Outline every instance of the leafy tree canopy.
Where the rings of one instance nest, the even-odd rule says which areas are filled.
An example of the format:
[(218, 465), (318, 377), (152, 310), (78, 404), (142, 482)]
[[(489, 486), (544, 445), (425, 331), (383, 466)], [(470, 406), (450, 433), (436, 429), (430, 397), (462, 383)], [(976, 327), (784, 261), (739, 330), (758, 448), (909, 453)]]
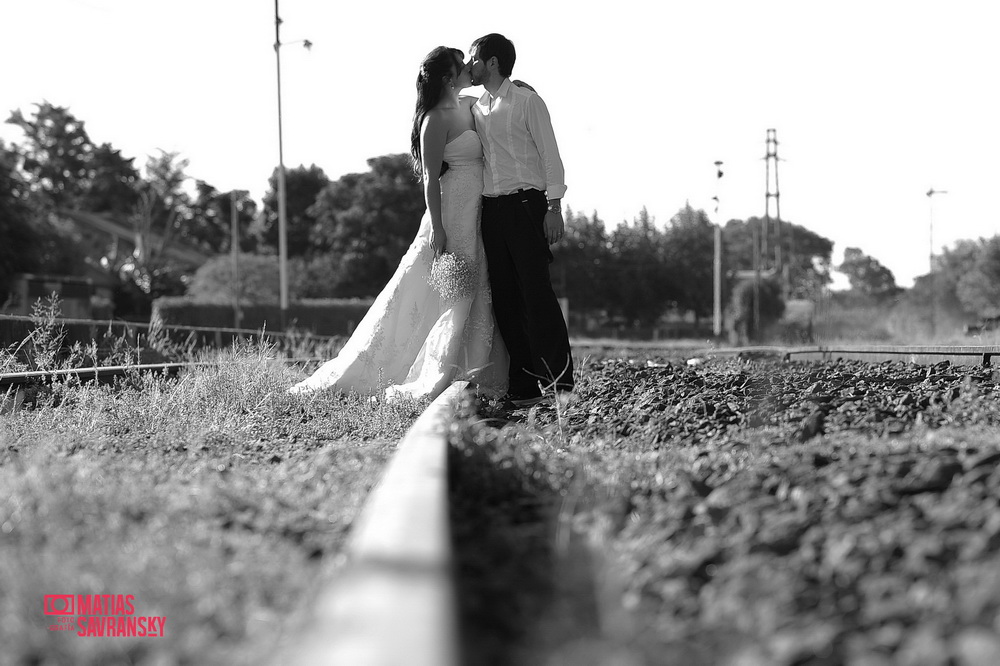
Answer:
[(3, 241), (0, 245), (0, 283), (4, 283), (10, 275), (21, 272), (29, 272), (35, 269), (39, 262), (38, 248), (40, 239), (33, 223), (36, 213), (32, 208), (28, 198), (28, 188), (17, 168), (18, 155), (11, 151), (0, 139), (0, 237)]
[(1000, 235), (987, 239), (981, 239), (970, 270), (958, 279), (956, 291), (961, 303), (969, 310), (975, 312), (981, 317), (993, 317), (1000, 316)]
[(894, 295), (899, 292), (893, 273), (876, 259), (864, 253), (861, 249), (854, 247), (849, 247), (845, 249), (843, 262), (836, 269), (847, 275), (852, 290), (862, 295), (878, 299)]
[(24, 134), (24, 142), (16, 147), (20, 157), (19, 166), (40, 204), (47, 209), (74, 208), (96, 212), (128, 213), (136, 202), (135, 187), (139, 177), (131, 158), (125, 158), (109, 144), (95, 145), (87, 133), (84, 122), (79, 120), (66, 108), (44, 102), (36, 106), (35, 115), (28, 117), (20, 110), (13, 111), (7, 122), (20, 128)]
[(317, 219), (313, 241), (330, 252), (338, 269), (336, 279), (338, 297), (363, 297), (376, 295), (389, 279), (416, 234), (425, 208), (421, 185), (413, 176), (409, 154), (393, 154), (367, 160), (371, 171), (359, 174), (348, 174), (324, 187), (310, 213)]
[[(783, 221), (780, 245), (784, 262), (789, 267), (790, 298), (813, 298), (832, 281), (830, 276), (833, 241), (797, 224)], [(727, 270), (753, 270), (753, 230), (764, 225), (761, 218), (751, 217), (746, 220), (731, 220), (725, 224), (723, 235)]]
[[(286, 170), (286, 213), (288, 257), (304, 256), (324, 249), (321, 243), (317, 244), (314, 238), (317, 219), (311, 209), (319, 195), (330, 183), (323, 170), (315, 165), (308, 167), (302, 166)], [(278, 169), (274, 170), (269, 181), (270, 187), (263, 200), (263, 209), (261, 237), (264, 244), (277, 252), (279, 241), (278, 193)]]
[(192, 215), (186, 235), (190, 243), (211, 254), (230, 252), (232, 243), (232, 214), (234, 200), (236, 209), (238, 239), (240, 251), (251, 251), (257, 249), (259, 242), (253, 231), (257, 217), (257, 205), (247, 191), (241, 190), (222, 192), (204, 181), (199, 180), (195, 182), (196, 194), (190, 205)]
[(710, 316), (713, 310), (714, 288), (714, 228), (706, 213), (687, 205), (672, 217), (667, 227), (665, 240), (666, 260), (670, 275), (669, 283), (674, 288), (674, 298), (682, 309), (693, 311), (699, 316)]
[(574, 309), (589, 310), (607, 310), (613, 302), (613, 282), (606, 277), (612, 265), (610, 242), (605, 223), (595, 212), (589, 218), (567, 207), (565, 214), (566, 231), (563, 237), (552, 249), (556, 259), (552, 267), (554, 282), (561, 296), (568, 298)]

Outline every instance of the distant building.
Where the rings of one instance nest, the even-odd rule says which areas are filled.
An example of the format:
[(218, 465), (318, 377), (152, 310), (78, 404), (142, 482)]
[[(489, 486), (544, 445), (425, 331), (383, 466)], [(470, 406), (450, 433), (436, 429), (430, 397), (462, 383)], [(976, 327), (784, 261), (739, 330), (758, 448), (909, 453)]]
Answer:
[(21, 273), (10, 276), (7, 282), (7, 292), (4, 296), (1, 311), (5, 314), (30, 315), (35, 302), (41, 299), (46, 299), (54, 293), (59, 296), (61, 316), (65, 318), (82, 319), (91, 319), (94, 315), (94, 301), (103, 302), (110, 302), (111, 286), (109, 281), (99, 278), (72, 276)]

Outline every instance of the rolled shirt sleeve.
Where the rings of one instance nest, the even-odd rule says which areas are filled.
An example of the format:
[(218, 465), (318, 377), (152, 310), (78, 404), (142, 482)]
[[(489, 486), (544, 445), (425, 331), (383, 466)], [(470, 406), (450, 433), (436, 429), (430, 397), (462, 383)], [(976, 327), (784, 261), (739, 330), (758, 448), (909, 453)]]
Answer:
[(531, 188), (545, 191), (548, 199), (562, 198), (567, 190), (564, 170), (547, 106), (537, 94), (527, 89), (516, 86), (507, 78), (494, 96), (486, 91), (473, 107), (473, 113), (484, 150), (484, 196), (496, 196), (510, 194), (522, 188)]
[(565, 182), (565, 173), (548, 109), (541, 97), (537, 95), (532, 95), (527, 99), (526, 112), (526, 118), (529, 130), (534, 140), (543, 163), (547, 197), (551, 199), (563, 198), (567, 189)]

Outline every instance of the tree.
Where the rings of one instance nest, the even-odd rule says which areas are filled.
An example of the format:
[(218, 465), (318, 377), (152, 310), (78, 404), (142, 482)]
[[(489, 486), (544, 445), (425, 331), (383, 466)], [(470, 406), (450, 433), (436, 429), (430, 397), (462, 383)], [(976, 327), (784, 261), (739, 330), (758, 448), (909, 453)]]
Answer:
[(0, 237), (3, 241), (0, 245), (0, 283), (4, 283), (11, 274), (34, 271), (40, 262), (38, 250), (40, 242), (34, 223), (35, 213), (28, 200), (28, 186), (16, 168), (18, 156), (9, 150), (0, 139)]
[[(314, 164), (307, 168), (302, 166), (286, 171), (286, 198), (287, 252), (289, 257), (305, 256), (313, 251), (327, 249), (317, 246), (314, 241), (316, 218), (312, 208), (320, 194), (331, 182), (322, 170)], [(277, 194), (278, 186), (278, 171), (276, 168), (269, 181), (270, 187), (263, 200), (263, 217), (262, 242), (277, 252), (279, 227)]]
[(911, 312), (923, 311), (929, 322), (931, 317), (944, 316), (955, 321), (965, 321), (981, 316), (975, 307), (965, 304), (959, 295), (959, 285), (963, 277), (975, 271), (983, 245), (983, 240), (962, 239), (956, 242), (953, 247), (944, 249), (942, 253), (934, 257), (933, 272), (917, 277), (912, 288), (903, 296)]
[(654, 323), (668, 307), (676, 305), (676, 292), (665, 263), (664, 234), (655, 228), (655, 220), (644, 207), (631, 225), (623, 221), (611, 234), (609, 240), (612, 272), (609, 276), (609, 313), (619, 316), (631, 324), (636, 323), (646, 325)]
[[(788, 267), (790, 281), (788, 297), (793, 298), (815, 298), (826, 284), (830, 284), (831, 256), (834, 242), (801, 226), (788, 222), (783, 222), (781, 244), (783, 261)], [(752, 217), (747, 220), (731, 220), (724, 226), (723, 235), (727, 271), (753, 270), (753, 229), (762, 223), (761, 218)]]
[(324, 188), (310, 212), (316, 219), (314, 242), (328, 251), (337, 269), (336, 284), (337, 295), (343, 297), (363, 297), (376, 295), (387, 282), (416, 234), (425, 208), (421, 186), (413, 175), (409, 154), (393, 154), (367, 160), (371, 171), (358, 174), (347, 174)]
[(177, 153), (160, 151), (160, 155), (148, 158), (137, 204), (128, 219), (134, 232), (135, 246), (131, 256), (111, 257), (111, 262), (122, 279), (138, 288), (145, 297), (133, 293), (139, 312), (147, 311), (153, 299), (161, 296), (178, 295), (184, 293), (184, 280), (197, 266), (171, 259), (166, 251), (169, 246), (181, 239), (189, 244), (198, 243), (191, 222), (194, 214), (189, 195), (183, 188), (187, 177), (184, 171), (189, 161), (180, 158)]
[(257, 249), (258, 239), (251, 231), (257, 216), (257, 205), (247, 191), (240, 190), (221, 192), (204, 181), (199, 180), (195, 182), (196, 196), (190, 205), (191, 215), (186, 235), (187, 241), (209, 254), (219, 254), (231, 251), (232, 237), (232, 202), (235, 194), (237, 217), (237, 225), (240, 251), (251, 251)]
[(714, 229), (706, 213), (687, 205), (671, 218), (665, 233), (665, 263), (678, 307), (694, 312), (696, 317), (712, 315), (714, 301)]
[(60, 219), (43, 208), (29, 180), (18, 167), (24, 157), (15, 146), (9, 147), (0, 141), (0, 281), (17, 272), (65, 274), (79, 274), (85, 270), (85, 255), (80, 252), (82, 239), (77, 229), (72, 224)]
[(969, 310), (976, 313), (980, 317), (1000, 317), (1000, 236), (994, 236), (989, 239), (980, 239), (971, 268), (959, 278), (956, 287), (956, 292), (961, 303)]
[(126, 215), (138, 202), (139, 175), (133, 164), (133, 158), (126, 158), (109, 144), (104, 143), (94, 149), (89, 164), (91, 175), (88, 189), (79, 202), (79, 207), (87, 211), (98, 213), (107, 213), (117, 216)]
[(610, 280), (607, 275), (611, 267), (610, 243), (604, 221), (600, 219), (595, 211), (590, 218), (566, 208), (566, 231), (563, 237), (552, 249), (556, 260), (553, 266), (553, 281), (561, 295), (567, 298), (574, 310), (594, 311), (608, 309), (610, 304), (609, 291)]
[(849, 247), (845, 249), (843, 262), (836, 269), (847, 275), (852, 290), (864, 296), (878, 300), (893, 296), (900, 291), (896, 284), (893, 273), (876, 259), (864, 253), (861, 249), (854, 247)]
[(21, 169), (40, 206), (44, 209), (74, 208), (95, 212), (127, 213), (136, 201), (135, 186), (138, 180), (138, 174), (130, 158), (125, 158), (109, 144), (95, 145), (87, 134), (84, 122), (79, 120), (66, 108), (44, 102), (36, 106), (35, 116), (28, 118), (19, 110), (13, 111), (7, 122), (20, 128), (25, 135), (24, 143), (18, 146)]

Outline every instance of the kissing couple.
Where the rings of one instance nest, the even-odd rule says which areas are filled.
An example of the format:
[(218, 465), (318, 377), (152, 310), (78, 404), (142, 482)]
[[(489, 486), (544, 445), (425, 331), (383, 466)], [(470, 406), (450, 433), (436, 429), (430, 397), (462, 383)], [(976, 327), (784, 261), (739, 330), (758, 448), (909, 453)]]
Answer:
[[(385, 398), (435, 398), (455, 380), (466, 380), (487, 398), (503, 398), (507, 407), (523, 407), (543, 400), (543, 390), (571, 391), (574, 385), (572, 360), (566, 324), (550, 281), (549, 264), (553, 258), (549, 245), (562, 238), (565, 228), (560, 201), (566, 190), (563, 167), (547, 107), (532, 88), (510, 81), (516, 56), (513, 42), (495, 32), (473, 41), (467, 62), (461, 50), (439, 46), (424, 58), (416, 79), (417, 99), (410, 140), (414, 171), (422, 180), (427, 209), (414, 240), (393, 275), (339, 354), (289, 390), (295, 394), (330, 389), (367, 394), (383, 393)], [(461, 95), (463, 89), (479, 85), (486, 89), (481, 98)]]

